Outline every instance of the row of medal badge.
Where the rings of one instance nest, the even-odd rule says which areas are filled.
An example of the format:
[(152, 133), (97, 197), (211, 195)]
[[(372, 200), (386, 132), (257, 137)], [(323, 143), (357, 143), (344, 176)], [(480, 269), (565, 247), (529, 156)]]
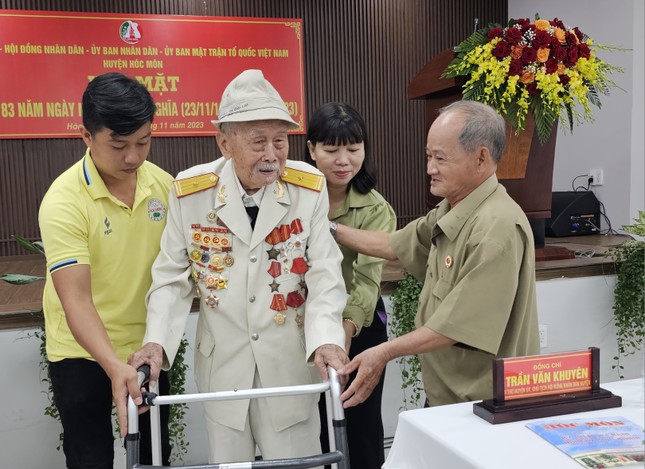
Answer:
[[(192, 275), (196, 288), (196, 295), (200, 295), (197, 284), (201, 282), (212, 292), (204, 299), (206, 305), (214, 309), (219, 305), (219, 299), (212, 291), (227, 288), (227, 279), (221, 275), (223, 271), (234, 264), (234, 259), (231, 255), (232, 249), (232, 241), (229, 230), (225, 228), (203, 227), (199, 224), (191, 225), (192, 250), (189, 255), (192, 262)], [(198, 270), (195, 266), (201, 267)]]
[(300, 307), (305, 303), (305, 297), (297, 290), (292, 291), (287, 294), (286, 301), (284, 295), (279, 292), (279, 284), (276, 279), (281, 276), (282, 272), (300, 275), (300, 281), (299, 285), (306, 296), (306, 285), (304, 281), (304, 275), (308, 268), (305, 256), (304, 243), (298, 236), (303, 231), (301, 219), (297, 218), (288, 223), (275, 227), (265, 240), (271, 247), (267, 252), (270, 265), (268, 272), (274, 280), (269, 285), (273, 294), (270, 309), (276, 312), (273, 318), (276, 324), (281, 325), (286, 322), (287, 316), (285, 312), (290, 306), (297, 313), (294, 319), (298, 327), (302, 327), (304, 323), (304, 315)]

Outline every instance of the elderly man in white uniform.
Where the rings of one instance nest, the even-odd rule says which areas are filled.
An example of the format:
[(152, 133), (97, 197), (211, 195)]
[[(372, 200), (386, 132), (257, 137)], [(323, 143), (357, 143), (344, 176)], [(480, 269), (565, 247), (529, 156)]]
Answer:
[[(196, 381), (200, 392), (309, 384), (325, 377), (327, 364), (339, 370), (347, 361), (341, 315), (347, 298), (341, 272), (342, 255), (329, 231), (327, 193), (324, 175), (306, 163), (288, 161), (288, 130), (297, 125), (291, 118), (281, 97), (259, 70), (246, 70), (233, 80), (224, 91), (219, 110), (217, 142), (224, 157), (207, 164), (195, 166), (179, 174), (170, 193), (168, 221), (161, 242), (161, 251), (152, 268), (153, 283), (148, 296), (148, 322), (143, 348), (131, 356), (131, 365), (151, 364), (153, 381), (161, 367), (167, 369), (174, 359), (195, 294), (201, 299), (195, 345)], [(253, 461), (257, 444), (264, 459), (300, 457), (320, 453), (319, 435), (320, 429), (316, 395), (205, 403), (211, 463)]]

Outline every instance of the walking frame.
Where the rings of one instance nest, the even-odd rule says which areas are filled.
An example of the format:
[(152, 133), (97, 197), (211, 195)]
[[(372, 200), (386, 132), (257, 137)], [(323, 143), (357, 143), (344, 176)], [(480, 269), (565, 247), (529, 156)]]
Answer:
[[(322, 454), (295, 458), (252, 461), (248, 462), (179, 466), (185, 469), (303, 469), (332, 464), (334, 469), (350, 469), (347, 436), (346, 422), (340, 396), (342, 390), (338, 374), (331, 366), (327, 368), (329, 380), (316, 384), (216, 392), (178, 395), (159, 396), (153, 392), (144, 392), (144, 404), (150, 407), (153, 466), (139, 464), (140, 438), (137, 406), (128, 396), (128, 433), (126, 437), (126, 469), (136, 469), (169, 468), (161, 465), (161, 440), (159, 410), (158, 406), (185, 403), (263, 398), (319, 393), (324, 392), (328, 411), (327, 423), (330, 443), (330, 451)], [(138, 369), (139, 381), (140, 386), (148, 380), (150, 369), (145, 365)]]

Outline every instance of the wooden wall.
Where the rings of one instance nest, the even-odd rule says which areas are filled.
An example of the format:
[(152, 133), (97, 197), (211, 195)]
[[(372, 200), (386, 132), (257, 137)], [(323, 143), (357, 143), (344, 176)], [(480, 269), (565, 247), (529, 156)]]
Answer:
[[(424, 105), (422, 101), (408, 101), (407, 84), (432, 56), (456, 44), (472, 32), (475, 16), (482, 26), (490, 22), (505, 22), (507, 18), (507, 0), (132, 0), (93, 1), (77, 0), (0, 0), (0, 8), (7, 9), (189, 15), (303, 18), (305, 61), (306, 112), (309, 116), (317, 106), (328, 101), (348, 101), (361, 111), (369, 127), (374, 160), (381, 176), (378, 189), (391, 203), (398, 215), (399, 227), (426, 212), (425, 141)], [(0, 257), (24, 254), (11, 238), (14, 233), (38, 240), (37, 214), (39, 203), (52, 180), (82, 156), (85, 146), (79, 139), (60, 139), (0, 140)], [(209, 137), (154, 138), (150, 160), (174, 174), (187, 167), (208, 161), (218, 156), (214, 139)], [(291, 136), (291, 159), (303, 159), (305, 139), (302, 135)], [(0, 73), (9, 73), (8, 59), (0, 57)], [(203, 84), (208, 88), (208, 77)]]

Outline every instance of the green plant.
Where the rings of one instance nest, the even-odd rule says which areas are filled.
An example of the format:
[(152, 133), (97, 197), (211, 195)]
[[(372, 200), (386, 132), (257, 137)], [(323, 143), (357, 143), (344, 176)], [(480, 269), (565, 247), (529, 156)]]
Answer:
[[(186, 425), (184, 421), (187, 405), (183, 403), (171, 405), (169, 411), (169, 437), (172, 448), (171, 460), (181, 462), (187, 453), (188, 443), (185, 438)], [(41, 381), (44, 385), (48, 403), (44, 410), (44, 414), (60, 422), (60, 416), (53, 400), (53, 392), (49, 372), (49, 363), (46, 352), (46, 332), (43, 325), (37, 330), (26, 337), (37, 337), (40, 341), (39, 348)], [(185, 353), (188, 346), (188, 341), (182, 337), (173, 365), (168, 374), (171, 394), (181, 394), (185, 393), (186, 372), (188, 367), (185, 363)], [(44, 277), (12, 273), (0, 274), (0, 280), (16, 285), (23, 285), (45, 280)], [(31, 241), (20, 236), (12, 236), (21, 247), (29, 252), (44, 255), (44, 248), (40, 241)], [(115, 437), (118, 435), (118, 424), (115, 410), (113, 408)], [(63, 441), (63, 431), (59, 435), (59, 443), (56, 449), (60, 451)], [(44, 317), (43, 310), (42, 309), (33, 313), (40, 317)]]
[[(415, 324), (414, 320), (417, 312), (419, 295), (421, 290), (421, 285), (413, 275), (406, 273), (405, 278), (400, 281), (392, 297), (393, 311), (390, 327), (395, 336), (399, 337), (415, 330)], [(417, 407), (421, 404), (421, 397), (423, 390), (423, 385), (420, 376), (421, 368), (419, 359), (417, 355), (403, 356), (397, 360), (401, 368), (403, 399), (402, 410), (412, 406)]]
[[(623, 367), (620, 362), (621, 357), (631, 355), (643, 349), (645, 333), (645, 241), (633, 239), (608, 250), (607, 254), (613, 258), (616, 269), (616, 282), (614, 293), (613, 315), (617, 331), (617, 341), (618, 355), (614, 357), (615, 364), (612, 368), (617, 369), (620, 378), (623, 378)], [(640, 211), (635, 224), (622, 226), (624, 231), (639, 236), (645, 236), (645, 211)]]
[[(186, 426), (185, 419), (186, 411), (188, 407), (186, 403), (172, 404), (169, 410), (169, 435), (170, 443), (173, 449), (171, 453), (171, 461), (176, 462), (183, 462), (183, 457), (187, 454), (189, 442), (185, 438), (185, 432)], [(168, 374), (170, 385), (170, 394), (185, 394), (186, 373), (188, 366), (185, 362), (185, 354), (188, 347), (188, 340), (184, 337), (181, 341), (172, 366)]]

